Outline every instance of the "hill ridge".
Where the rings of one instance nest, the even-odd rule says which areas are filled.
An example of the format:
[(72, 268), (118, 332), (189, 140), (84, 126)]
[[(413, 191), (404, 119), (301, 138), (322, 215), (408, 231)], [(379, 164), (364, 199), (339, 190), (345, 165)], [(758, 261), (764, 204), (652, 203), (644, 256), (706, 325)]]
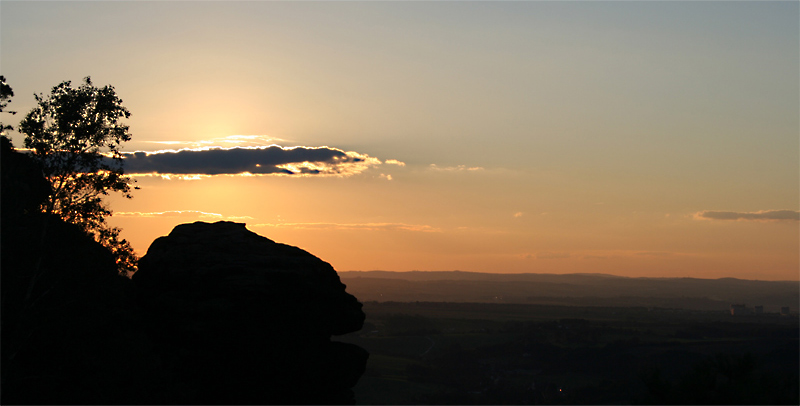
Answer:
[(624, 277), (602, 274), (539, 274), (535, 273), (497, 274), (456, 271), (417, 271), (403, 272), (381, 271), (351, 271), (339, 273), (342, 282), (348, 286), (348, 290), (364, 301), (397, 301), (524, 303), (538, 303), (595, 306), (639, 306), (728, 311), (731, 304), (746, 304), (750, 306), (764, 306), (764, 311), (778, 312), (781, 307), (789, 306), (795, 310), (800, 298), (800, 287), (799, 282), (750, 280), (731, 278), (709, 279), (681, 277), (668, 278)]
[[(423, 276), (418, 279), (433, 279), (429, 277), (436, 275), (455, 276), (480, 276), (504, 278), (524, 277), (586, 277), (609, 278), (636, 280), (688, 280), (711, 281), (734, 281), (778, 283), (795, 283), (800, 285), (800, 281), (784, 280), (774, 280), (748, 279), (731, 277), (709, 278), (701, 278), (689, 276), (627, 276), (602, 273), (565, 273), (561, 274), (555, 273), (543, 273), (527, 272), (517, 273), (461, 271), (462, 270), (440, 271), (423, 271), (419, 270), (405, 271), (396, 271), (374, 270), (365, 271), (355, 270), (348, 271), (338, 271), (339, 274), (348, 277), (358, 276), (379, 277), (379, 275), (390, 276)], [(407, 279), (405, 278), (391, 278), (394, 279)]]

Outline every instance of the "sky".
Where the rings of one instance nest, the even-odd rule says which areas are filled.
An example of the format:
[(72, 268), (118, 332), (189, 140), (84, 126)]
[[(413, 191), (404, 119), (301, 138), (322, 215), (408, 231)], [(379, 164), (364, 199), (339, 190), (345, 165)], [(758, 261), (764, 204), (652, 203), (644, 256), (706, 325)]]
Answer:
[[(153, 240), (179, 224), (197, 221), (235, 221), (274, 241), (298, 246), (332, 264), (336, 270), (604, 273), (625, 276), (799, 280), (800, 273), (800, 2), (574, 2), (570, 1), (472, 2), (304, 2), (258, 1), (20, 2), (0, 1), (0, 70), (16, 93), (9, 107), (21, 113), (2, 122), (14, 123), (35, 105), (34, 96), (68, 79), (76, 85), (89, 75), (95, 85), (112, 85), (132, 115), (127, 121), (133, 138), (125, 145), (126, 169), (137, 181), (133, 199), (110, 196), (111, 219), (142, 256)], [(14, 145), (21, 148), (24, 135), (10, 132)]]

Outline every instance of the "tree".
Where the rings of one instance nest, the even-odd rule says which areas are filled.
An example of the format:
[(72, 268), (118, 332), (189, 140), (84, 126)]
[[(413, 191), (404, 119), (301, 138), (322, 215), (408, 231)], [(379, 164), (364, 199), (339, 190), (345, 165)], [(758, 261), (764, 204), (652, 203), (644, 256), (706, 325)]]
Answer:
[[(3, 112), (7, 105), (11, 102), (10, 98), (14, 96), (12, 88), (8, 85), (4, 76), (0, 75), (0, 112)], [(13, 130), (13, 126), (2, 124), (4, 123), (0, 122), (0, 135), (4, 134), (6, 130)], [(13, 115), (16, 114), (16, 111), (9, 111), (7, 112)]]
[(130, 140), (129, 127), (120, 121), (131, 116), (112, 86), (95, 87), (87, 76), (81, 86), (73, 88), (68, 80), (54, 87), (49, 95), (35, 94), (37, 106), (31, 110), (19, 124), (19, 131), (26, 135), (23, 145), (31, 150), (33, 159), (41, 165), (43, 173), (51, 186), (50, 196), (42, 209), (45, 213), (57, 215), (66, 221), (77, 225), (114, 253), (121, 273), (126, 274), (135, 272), (136, 257), (129, 243), (119, 236), (121, 230), (109, 226), (104, 219), (112, 214), (102, 199), (111, 192), (118, 192), (130, 199), (133, 179), (124, 175), (121, 148), (122, 143)]

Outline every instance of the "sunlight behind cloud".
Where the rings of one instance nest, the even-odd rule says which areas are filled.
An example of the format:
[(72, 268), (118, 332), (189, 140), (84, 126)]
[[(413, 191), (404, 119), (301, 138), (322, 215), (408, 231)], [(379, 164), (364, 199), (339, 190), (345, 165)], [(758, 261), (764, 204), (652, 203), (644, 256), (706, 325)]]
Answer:
[(247, 226), (250, 227), (284, 227), (296, 229), (323, 229), (346, 230), (377, 231), (401, 231), (424, 232), (440, 232), (443, 230), (427, 225), (420, 225), (400, 223), (306, 223), (262, 223)]
[(117, 212), (113, 213), (113, 216), (118, 217), (194, 217), (202, 219), (233, 220), (242, 220), (253, 219), (249, 216), (227, 216), (216, 213), (212, 213), (194, 210), (171, 210), (173, 211), (151, 212)]
[(145, 143), (165, 145), (175, 146), (179, 146), (190, 149), (207, 147), (205, 148), (240, 146), (264, 146), (277, 145), (277, 143), (287, 143), (285, 139), (263, 135), (231, 135), (224, 137), (214, 138), (206, 140), (176, 141), (144, 141)]
[[(799, 250), (798, 93), (798, 2), (39, 2), (2, 2), (3, 74), (16, 92), (11, 107), (23, 114), (36, 104), (33, 95), (63, 80), (78, 80), (87, 75), (114, 86), (132, 115), (127, 122), (133, 135), (124, 151), (146, 151), (127, 155), (125, 170), (139, 181), (133, 198), (110, 201), (114, 223), (139, 250), (180, 222), (195, 221), (203, 213), (161, 212), (188, 208), (210, 213), (247, 215), (273, 238), (304, 248), (345, 269), (455, 269), (492, 272), (600, 272), (644, 276), (702, 275), (797, 279)], [(524, 260), (523, 254), (570, 257)], [(23, 146), (24, 134), (12, 134), (15, 146)]]

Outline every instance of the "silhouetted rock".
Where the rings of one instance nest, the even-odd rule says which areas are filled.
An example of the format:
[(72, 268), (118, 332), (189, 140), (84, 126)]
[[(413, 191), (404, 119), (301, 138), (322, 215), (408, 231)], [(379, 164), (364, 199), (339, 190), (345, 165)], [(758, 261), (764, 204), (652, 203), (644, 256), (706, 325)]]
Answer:
[(28, 157), (15, 150), (4, 136), (0, 142), (2, 181), (0, 296), (2, 300), (0, 404), (229, 404), (305, 403), (312, 404), (354, 403), (352, 389), (363, 372), (368, 354), (358, 346), (330, 341), (330, 336), (359, 330), (365, 318), (359, 302), (348, 293), (331, 266), (301, 249), (273, 242), (246, 230), (243, 224), (227, 223), (182, 225), (153, 243), (133, 281), (118, 274), (113, 255), (78, 227), (39, 212), (50, 190), (38, 166)]
[(178, 389), (173, 398), (163, 399), (161, 403), (285, 404), (333, 404), (354, 402), (352, 388), (364, 370), (368, 353), (358, 346), (330, 341), (331, 336), (360, 330), (365, 317), (356, 298), (347, 293), (336, 272), (329, 264), (298, 248), (273, 242), (246, 229), (244, 224), (228, 222), (209, 223), (198, 222), (178, 226), (166, 237), (157, 238), (140, 261), (139, 270), (133, 277), (152, 323), (152, 335), (162, 360), (174, 374), (169, 383)]

